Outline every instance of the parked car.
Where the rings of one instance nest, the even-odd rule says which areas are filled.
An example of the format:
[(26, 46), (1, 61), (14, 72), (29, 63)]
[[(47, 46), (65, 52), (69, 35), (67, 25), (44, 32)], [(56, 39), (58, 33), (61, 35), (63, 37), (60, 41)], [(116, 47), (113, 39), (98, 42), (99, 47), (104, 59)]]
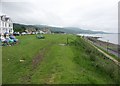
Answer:
[(26, 32), (22, 32), (21, 35), (26, 35), (27, 33)]
[(36, 38), (40, 39), (44, 39), (45, 37), (42, 35), (37, 35)]
[(20, 36), (20, 33), (18, 32), (14, 32), (13, 35), (16, 36)]

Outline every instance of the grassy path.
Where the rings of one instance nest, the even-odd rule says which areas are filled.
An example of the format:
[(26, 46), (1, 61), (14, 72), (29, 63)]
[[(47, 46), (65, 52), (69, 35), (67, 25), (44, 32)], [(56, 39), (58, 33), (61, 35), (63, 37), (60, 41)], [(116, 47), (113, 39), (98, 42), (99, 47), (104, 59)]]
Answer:
[[(66, 84), (70, 83), (85, 84), (113, 84), (117, 82), (117, 77), (113, 76), (113, 73), (117, 71), (116, 69), (116, 65), (109, 60), (108, 59), (104, 59), (104, 56), (97, 52), (95, 52), (92, 56), (91, 51), (97, 51), (92, 47), (86, 43), (82, 40), (73, 35), (61, 35), (56, 34), (52, 35), (45, 35), (45, 40), (36, 39), (35, 35), (29, 36), (24, 36), (18, 37), (20, 41), (20, 44), (10, 47), (3, 47), (3, 83), (6, 84), (33, 84)], [(71, 38), (69, 41), (69, 45), (65, 46), (67, 37)], [(25, 61), (20, 63), (19, 59), (25, 59)], [(112, 71), (110, 74), (107, 72)], [(90, 49), (90, 51), (88, 50), (84, 50), (86, 49)], [(111, 66), (112, 64), (112, 68), (111, 70)], [(92, 58), (95, 57), (95, 59)]]

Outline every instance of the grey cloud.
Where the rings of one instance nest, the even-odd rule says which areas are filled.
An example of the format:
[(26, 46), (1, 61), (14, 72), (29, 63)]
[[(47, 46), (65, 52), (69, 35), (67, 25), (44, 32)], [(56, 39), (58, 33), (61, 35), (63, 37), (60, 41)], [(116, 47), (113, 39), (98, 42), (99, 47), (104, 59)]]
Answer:
[(109, 32), (116, 32), (118, 31), (117, 18), (118, 13), (117, 10), (117, 6), (118, 0), (22, 0), (21, 2), (18, 0), (9, 0), (12, 2), (7, 2), (7, 0), (3, 0), (2, 5), (2, 11), (5, 15), (6, 14), (11, 17), (14, 22), (29, 24), (45, 24), (50, 25), (67, 27), (68, 26), (72, 26), (79, 27), (84, 29), (97, 30), (108, 31), (109, 28)]

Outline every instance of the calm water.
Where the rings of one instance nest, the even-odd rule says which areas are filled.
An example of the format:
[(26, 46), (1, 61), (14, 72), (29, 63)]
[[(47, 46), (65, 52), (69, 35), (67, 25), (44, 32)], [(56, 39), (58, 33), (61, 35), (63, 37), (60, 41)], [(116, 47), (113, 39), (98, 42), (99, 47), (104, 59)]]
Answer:
[[(118, 34), (79, 34), (77, 35), (88, 36), (99, 37), (103, 37), (98, 39), (100, 40), (105, 41), (107, 42), (109, 39), (109, 42), (114, 44), (118, 44)], [(119, 36), (120, 38), (120, 33)], [(120, 46), (120, 43), (119, 44)]]

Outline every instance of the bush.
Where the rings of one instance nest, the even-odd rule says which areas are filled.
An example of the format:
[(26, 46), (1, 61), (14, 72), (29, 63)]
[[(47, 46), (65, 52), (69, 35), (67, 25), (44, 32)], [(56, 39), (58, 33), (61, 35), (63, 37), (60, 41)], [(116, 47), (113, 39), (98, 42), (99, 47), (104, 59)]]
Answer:
[(90, 60), (92, 61), (96, 61), (96, 59), (95, 55), (91, 54), (90, 55)]

